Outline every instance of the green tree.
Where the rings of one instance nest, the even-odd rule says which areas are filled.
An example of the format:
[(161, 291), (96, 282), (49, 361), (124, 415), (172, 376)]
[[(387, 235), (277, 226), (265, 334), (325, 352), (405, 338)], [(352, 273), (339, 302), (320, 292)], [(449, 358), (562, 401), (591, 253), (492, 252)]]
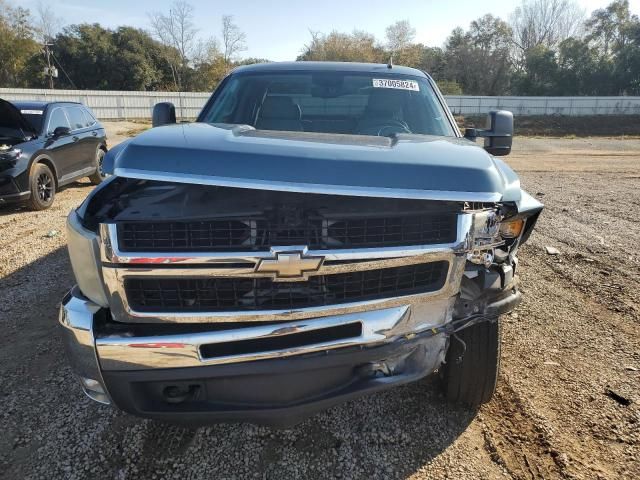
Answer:
[(559, 45), (557, 60), (558, 64), (556, 79), (558, 95), (610, 95), (614, 89), (612, 83), (610, 59), (599, 55), (598, 50), (590, 45), (588, 41), (574, 38), (568, 38)]
[(112, 35), (112, 42), (116, 51), (120, 52), (118, 56), (114, 61), (113, 70), (109, 81), (119, 89), (130, 90), (164, 90), (172, 88), (172, 78), (170, 69), (166, 61), (166, 47), (152, 38), (143, 30), (130, 27), (119, 27)]
[(152, 38), (145, 31), (129, 27), (121, 27), (116, 30), (106, 29), (98, 24), (71, 25), (56, 37), (53, 48), (56, 58), (64, 70), (59, 80), (59, 84), (66, 88), (76, 87), (82, 89), (147, 90), (154, 90), (172, 88), (171, 70), (166, 61), (166, 47)]
[(298, 60), (337, 61), (372, 62), (386, 62), (385, 54), (381, 46), (378, 45), (374, 36), (364, 31), (356, 30), (350, 34), (333, 31), (327, 35), (317, 32), (311, 32), (312, 39), (310, 43), (305, 45), (303, 53), (298, 58)]
[(555, 51), (543, 45), (538, 45), (528, 49), (525, 53), (524, 62), (524, 68), (513, 75), (513, 90), (519, 94), (524, 95), (555, 95), (559, 93), (557, 90), (558, 66)]
[(626, 44), (618, 49), (616, 53), (614, 75), (621, 81), (622, 85), (621, 91), (626, 94), (633, 95), (640, 95), (640, 23), (636, 17), (635, 21), (627, 27), (627, 33), (629, 40)]
[(28, 87), (30, 78), (27, 73), (27, 66), (33, 57), (39, 56), (40, 48), (34, 37), (34, 32), (31, 24), (29, 11), (21, 7), (12, 7), (2, 0), (0, 0), (0, 85), (4, 87)]
[(616, 0), (605, 8), (594, 11), (586, 23), (588, 32), (587, 39), (598, 48), (604, 58), (610, 60), (612, 77), (615, 79), (614, 94), (638, 94), (640, 90), (640, 20), (637, 15), (631, 14), (628, 0)]
[(112, 73), (113, 59), (118, 57), (118, 53), (112, 41), (112, 32), (96, 23), (94, 24), (71, 25), (65, 28), (62, 33), (57, 36), (52, 49), (58, 61), (63, 67), (66, 75), (60, 72), (59, 84), (64, 88), (95, 89), (107, 89), (114, 88), (110, 81)]
[(455, 81), (449, 80), (439, 80), (438, 83), (438, 87), (443, 95), (462, 95), (463, 91), (461, 85)]
[(459, 28), (454, 29), (448, 39), (445, 46), (445, 78), (457, 82), (466, 94), (497, 95), (505, 94), (509, 89), (511, 73), (510, 47), (512, 43), (512, 33), (508, 24), (499, 18), (487, 14), (471, 23), (467, 32)]
[(633, 25), (638, 23), (638, 17), (631, 14), (628, 0), (616, 0), (603, 9), (595, 10), (586, 22), (586, 26), (588, 30), (587, 38), (603, 50), (604, 55), (613, 54), (622, 49), (633, 41)]

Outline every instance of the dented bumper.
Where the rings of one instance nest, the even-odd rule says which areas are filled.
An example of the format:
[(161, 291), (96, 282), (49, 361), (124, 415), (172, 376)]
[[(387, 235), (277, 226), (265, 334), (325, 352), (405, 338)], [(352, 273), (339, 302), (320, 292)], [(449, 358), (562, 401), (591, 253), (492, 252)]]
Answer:
[[(414, 312), (410, 305), (360, 313), (232, 330), (213, 331), (181, 326), (182, 333), (145, 335), (143, 326), (131, 326), (131, 330), (110, 331), (107, 311), (85, 299), (76, 287), (65, 298), (61, 307), (60, 322), (63, 327), (67, 353), (87, 395), (103, 403), (111, 403), (128, 412), (141, 416), (195, 424), (226, 421), (245, 421), (282, 426), (298, 422), (317, 411), (362, 395), (420, 379), (436, 370), (443, 361), (449, 337), (436, 327), (451, 309), (449, 300), (433, 304), (426, 310)], [(427, 320), (430, 316), (434, 323), (422, 322), (416, 331), (408, 332), (404, 327), (418, 313)], [(326, 333), (335, 326), (350, 326), (344, 330), (345, 337), (339, 340), (329, 339)], [(234, 355), (225, 355), (225, 350), (216, 347), (233, 344)], [(286, 342), (288, 349), (277, 349)]]

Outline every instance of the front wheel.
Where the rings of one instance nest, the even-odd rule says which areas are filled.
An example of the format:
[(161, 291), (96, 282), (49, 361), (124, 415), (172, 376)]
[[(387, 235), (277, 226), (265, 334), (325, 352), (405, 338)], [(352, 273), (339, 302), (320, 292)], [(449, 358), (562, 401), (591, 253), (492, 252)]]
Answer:
[(97, 168), (95, 173), (88, 177), (92, 184), (97, 185), (101, 183), (107, 176), (103, 173), (103, 162), (105, 154), (105, 151), (100, 148), (97, 150), (96, 157)]
[(442, 372), (443, 387), (447, 398), (451, 402), (464, 404), (471, 407), (477, 407), (491, 400), (496, 388), (500, 365), (500, 349), (501, 332), (500, 317), (492, 321), (487, 321), (465, 328), (450, 338), (450, 345)]
[(56, 186), (54, 174), (48, 166), (41, 163), (39, 163), (33, 166), (29, 180), (31, 194), (28, 205), (32, 210), (43, 210), (49, 208), (54, 202), (56, 190)]

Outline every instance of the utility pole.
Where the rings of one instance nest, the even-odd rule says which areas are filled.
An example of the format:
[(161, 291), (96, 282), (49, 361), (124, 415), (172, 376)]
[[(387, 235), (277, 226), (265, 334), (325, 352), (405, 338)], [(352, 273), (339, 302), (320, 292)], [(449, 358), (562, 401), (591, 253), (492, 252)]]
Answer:
[(58, 72), (56, 67), (51, 65), (51, 53), (49, 47), (54, 44), (48, 43), (45, 39), (44, 46), (44, 50), (47, 66), (44, 70), (45, 75), (49, 77), (49, 88), (52, 89), (54, 88), (53, 81), (53, 77), (58, 78)]

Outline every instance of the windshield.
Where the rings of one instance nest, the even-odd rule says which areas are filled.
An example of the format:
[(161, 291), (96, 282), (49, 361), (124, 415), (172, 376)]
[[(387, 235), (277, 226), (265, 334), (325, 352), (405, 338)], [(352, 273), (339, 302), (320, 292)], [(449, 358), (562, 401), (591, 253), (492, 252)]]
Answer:
[(40, 132), (42, 127), (43, 115), (43, 110), (25, 109), (21, 110), (22, 115), (33, 128), (35, 132)]
[(385, 136), (401, 133), (453, 136), (454, 131), (432, 87), (426, 78), (374, 73), (314, 72), (296, 72), (279, 73), (252, 73), (232, 75), (225, 83), (200, 119), (206, 123), (251, 125), (257, 129)]

